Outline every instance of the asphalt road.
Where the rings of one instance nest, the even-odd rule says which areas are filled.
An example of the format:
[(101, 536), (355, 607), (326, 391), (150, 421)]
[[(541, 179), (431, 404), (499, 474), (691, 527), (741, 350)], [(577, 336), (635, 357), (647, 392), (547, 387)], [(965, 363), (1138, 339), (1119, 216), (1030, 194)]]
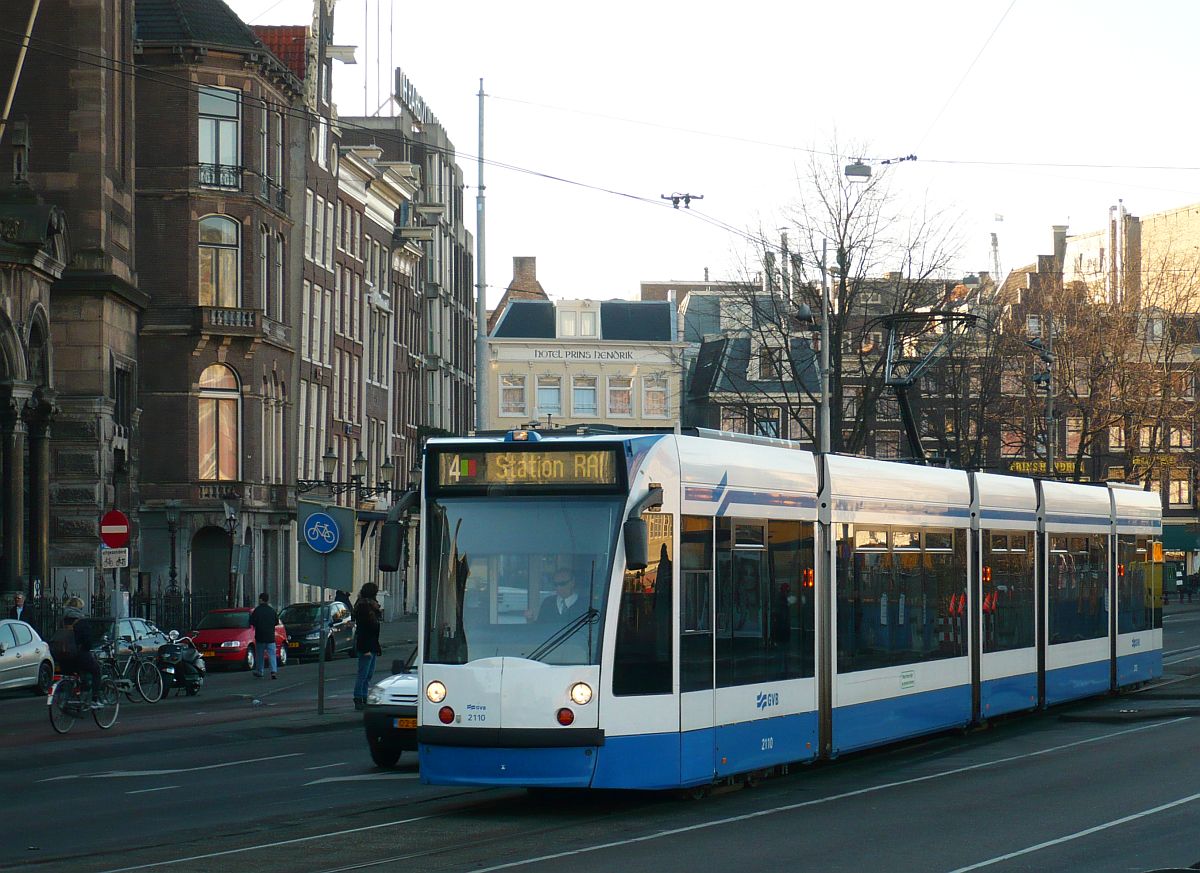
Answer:
[[(124, 707), (119, 727), (107, 735), (81, 722), (79, 736), (52, 737), (43, 710), (20, 746), (4, 742), (32, 700), (0, 695), (0, 763), (6, 778), (0, 797), (0, 869), (49, 871), (321, 871), (374, 870), (685, 871), (748, 867), (758, 870), (871, 871), (1140, 871), (1187, 868), (1200, 858), (1200, 604), (1169, 607), (1165, 622), (1167, 677), (1137, 693), (1097, 700), (811, 767), (697, 801), (666, 794), (609, 793), (532, 795), (519, 791), (442, 788), (418, 784), (415, 756), (405, 755), (396, 771), (380, 772), (372, 766), (349, 700), (351, 660), (330, 664), (330, 713), (320, 720), (311, 714), (315, 666), (287, 667), (277, 684), (239, 674), (217, 676), (200, 698), (172, 698), (157, 707), (178, 706), (180, 715), (142, 705)], [(194, 707), (196, 723), (176, 725)], [(273, 684), (293, 687), (262, 697)], [(150, 728), (155, 715), (167, 727)]]

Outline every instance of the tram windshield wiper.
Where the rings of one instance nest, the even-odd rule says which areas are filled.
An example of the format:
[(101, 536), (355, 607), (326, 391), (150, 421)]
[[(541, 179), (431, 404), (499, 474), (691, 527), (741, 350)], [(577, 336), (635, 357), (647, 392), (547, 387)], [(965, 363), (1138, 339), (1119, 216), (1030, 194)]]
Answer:
[(525, 657), (531, 660), (540, 661), (551, 653), (577, 632), (582, 627), (593, 624), (598, 621), (600, 613), (596, 608), (590, 608), (555, 632), (528, 654)]

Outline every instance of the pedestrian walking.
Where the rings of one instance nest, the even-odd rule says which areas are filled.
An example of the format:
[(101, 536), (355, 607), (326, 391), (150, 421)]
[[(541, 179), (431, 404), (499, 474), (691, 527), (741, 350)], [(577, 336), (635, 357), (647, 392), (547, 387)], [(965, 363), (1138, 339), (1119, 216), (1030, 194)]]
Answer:
[(358, 668), (356, 682), (354, 688), (354, 703), (356, 711), (364, 709), (377, 658), (382, 652), (379, 641), (382, 609), (377, 600), (378, 586), (373, 583), (366, 583), (361, 587), (358, 599), (354, 607), (354, 617), (356, 625), (355, 642), (355, 650), (358, 656)]
[(264, 675), (264, 660), (269, 659), (271, 679), (277, 679), (276, 625), (278, 624), (278, 614), (269, 604), (269, 595), (265, 592), (259, 595), (259, 603), (251, 613), (250, 623), (255, 635), (255, 659), (254, 676), (260, 678)]

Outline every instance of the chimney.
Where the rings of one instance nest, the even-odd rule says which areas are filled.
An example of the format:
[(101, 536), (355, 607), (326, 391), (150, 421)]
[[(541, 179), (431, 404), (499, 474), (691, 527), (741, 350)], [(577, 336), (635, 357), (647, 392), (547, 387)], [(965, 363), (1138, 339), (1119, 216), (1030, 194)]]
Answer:
[(704, 282), (707, 283), (709, 282), (709, 268), (705, 266), (704, 271)]
[(537, 283), (536, 274), (536, 258), (528, 256), (513, 256), (513, 279), (510, 286), (516, 289), (532, 291), (536, 288), (540, 288)]
[(1052, 225), (1053, 237), (1053, 252), (1055, 259), (1060, 265), (1065, 261), (1066, 247), (1066, 242), (1068, 225)]

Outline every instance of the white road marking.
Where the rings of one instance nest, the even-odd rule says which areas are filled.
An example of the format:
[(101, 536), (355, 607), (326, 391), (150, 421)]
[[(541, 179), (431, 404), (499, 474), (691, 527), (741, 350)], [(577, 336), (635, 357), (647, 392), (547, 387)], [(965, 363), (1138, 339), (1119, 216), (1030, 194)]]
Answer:
[(1200, 792), (1170, 802), (1055, 839), (1047, 841), (951, 871), (949, 873), (965, 873), (992, 865), (1000, 862), (1032, 853), (1050, 847), (1068, 842), (1179, 806), (1196, 801), (1200, 798)]
[(99, 779), (170, 775), (238, 766), (245, 764), (302, 756), (304, 753), (288, 753), (278, 755), (186, 768), (179, 768), (152, 770), (128, 771), (110, 771), (93, 774), (76, 774), (52, 777), (40, 780), (38, 783), (60, 781), (78, 778)]
[(368, 773), (355, 775), (332, 777), (327, 777), (306, 783), (304, 787), (329, 783), (359, 781), (394, 780), (406, 780), (419, 778), (417, 773)]
[(329, 764), (310, 767), (304, 768), (309, 771), (316, 770), (325, 769), (334, 767), (343, 766), (349, 762), (338, 762)]
[(1164, 665), (1168, 665), (1168, 666), (1177, 664), (1192, 660), (1200, 659), (1200, 654), (1164, 661)]
[(178, 785), (172, 785), (170, 786), (165, 786), (131, 791), (127, 791), (126, 794), (130, 795), (162, 791), (182, 787)]
[(234, 849), (119, 868), (102, 871), (100, 873), (129, 873), (133, 871), (166, 866), (266, 849), (277, 848), (283, 846), (397, 826), (429, 819), (435, 816), (419, 816), (411, 818), (302, 837)]
[(1191, 717), (1183, 717), (1123, 730), (1036, 751), (966, 766), (905, 780), (890, 782), (825, 797), (672, 829), (636, 837), (478, 869), (473, 873), (487, 873), (619, 847), (641, 843), (676, 835), (737, 823), (877, 792), (882, 790), (920, 783), (1003, 764), (1036, 757), (1133, 733), (1188, 721)]

